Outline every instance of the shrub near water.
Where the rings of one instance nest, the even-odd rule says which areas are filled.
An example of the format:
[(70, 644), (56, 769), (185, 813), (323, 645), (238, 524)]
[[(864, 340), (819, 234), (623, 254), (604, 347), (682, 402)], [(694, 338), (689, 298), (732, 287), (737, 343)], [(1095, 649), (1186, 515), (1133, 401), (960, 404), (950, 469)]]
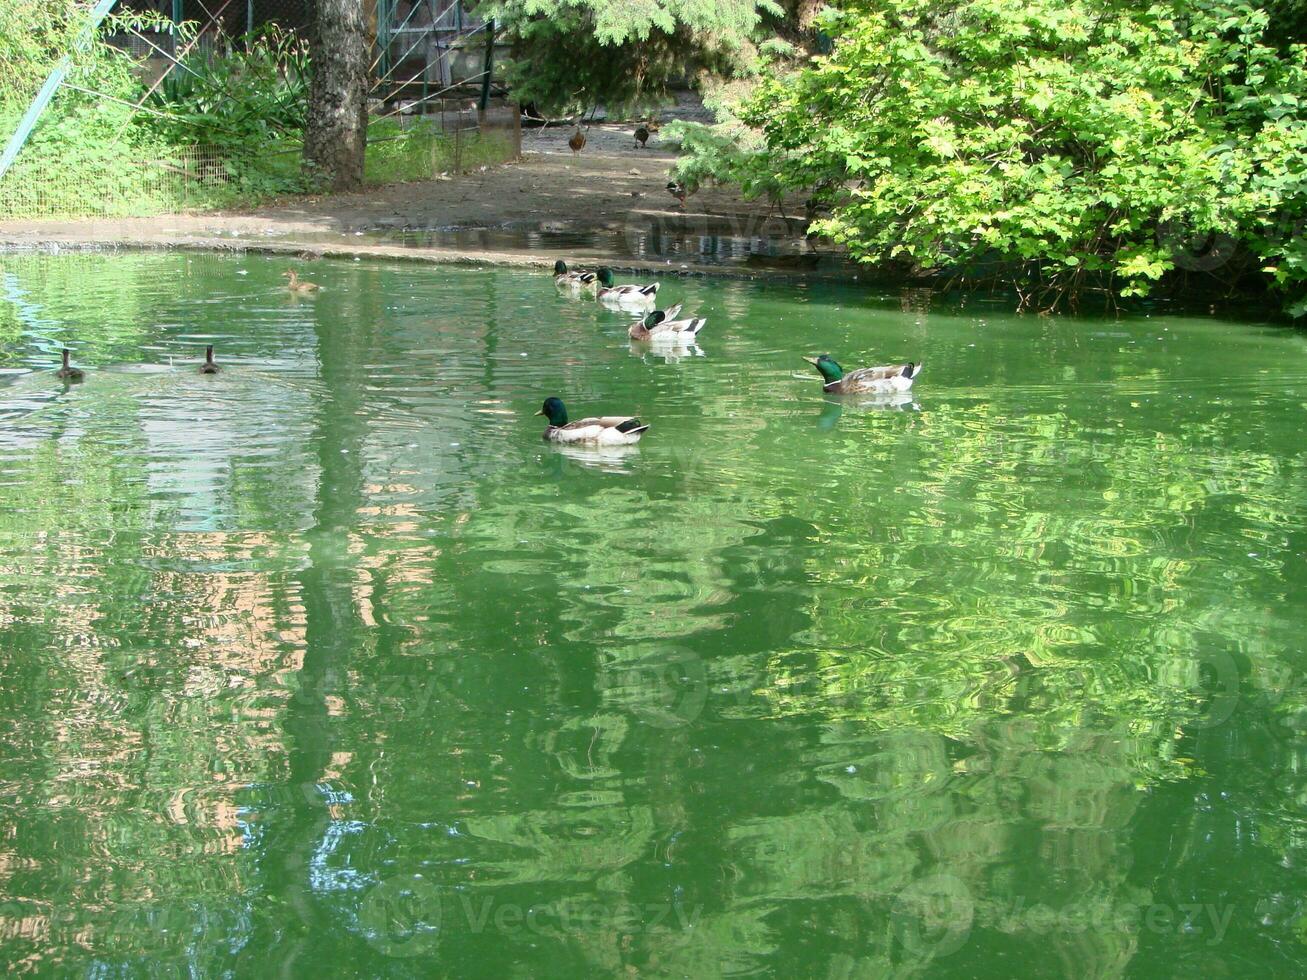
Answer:
[(147, 15), (110, 18), (100, 35), (84, 38), (86, 4), (60, 0), (49, 4), (16, 0), (0, 9), (0, 136), (7, 140), (44, 78), (63, 55), (72, 55), (73, 69), (31, 134), (17, 161), (0, 183), (0, 215), (8, 217), (95, 213), (113, 215), (149, 214), (189, 207), (220, 206), (308, 188), (300, 163), (298, 138), (302, 129), (307, 87), (307, 56), (302, 43), (273, 27), (230, 43), (227, 52), (193, 53), (148, 97), (132, 57), (105, 42), (104, 35), (124, 30), (175, 29), (182, 46), (194, 37), (194, 24), (175, 25)]
[[(41, 83), (63, 55), (73, 58), (67, 85), (56, 95), (10, 170), (0, 182), (0, 216), (82, 212), (90, 201), (112, 214), (119, 205), (124, 213), (142, 208), (150, 189), (138, 186), (141, 155), (157, 155), (167, 149), (136, 122), (130, 103), (140, 96), (141, 87), (129, 60), (114, 48), (93, 39), (77, 44), (86, 14), (85, 5), (68, 0), (11, 0), (0, 6), (0, 140), (7, 142)], [(136, 17), (127, 21), (141, 27), (152, 19)]]
[[(1296, 312), (1304, 312), (1307, 253), (1294, 231), (1307, 210), (1307, 121), (1300, 99), (1307, 98), (1307, 73), (1302, 45), (1282, 44), (1259, 5), (1221, 0), (1127, 4), (1097, 0), (853, 0), (829, 15), (825, 27), (836, 40), (834, 51), (787, 79), (764, 83), (741, 115), (765, 136), (767, 148), (757, 165), (788, 190), (816, 191), (833, 210), (816, 228), (866, 263), (897, 259), (924, 271), (947, 268), (978, 276), (983, 262), (1016, 267), (1037, 286), (1030, 300), (1049, 307), (1094, 286), (1139, 296), (1176, 269), (1199, 269), (1230, 277), (1240, 256), (1287, 292)], [(1211, 242), (1227, 235), (1234, 245), (1214, 253)]]
[(230, 43), (229, 49), (222, 53), (195, 53), (171, 72), (145, 105), (159, 114), (147, 116), (146, 125), (171, 145), (197, 145), (221, 161), (233, 196), (256, 198), (263, 195), (308, 190), (308, 182), (302, 174), (299, 156), (308, 98), (309, 61), (306, 42), (271, 23)]

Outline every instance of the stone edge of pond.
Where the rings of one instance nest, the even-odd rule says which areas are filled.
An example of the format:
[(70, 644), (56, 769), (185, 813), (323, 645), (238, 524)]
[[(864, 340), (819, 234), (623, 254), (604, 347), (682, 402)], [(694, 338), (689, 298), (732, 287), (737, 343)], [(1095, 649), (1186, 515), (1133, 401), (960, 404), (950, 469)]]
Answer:
[(644, 261), (595, 253), (522, 252), (489, 250), (468, 252), (442, 248), (393, 246), (363, 243), (329, 244), (289, 240), (271, 241), (233, 237), (129, 238), (80, 236), (36, 238), (0, 236), (0, 254), (56, 254), (63, 252), (131, 251), (194, 251), (220, 253), (280, 255), (307, 260), (327, 258), (338, 259), (368, 259), (436, 265), (551, 269), (559, 257), (583, 267), (602, 262), (618, 272), (667, 276), (780, 281), (792, 283), (815, 281), (867, 286), (873, 283), (833, 271), (744, 268), (696, 263), (676, 263)]

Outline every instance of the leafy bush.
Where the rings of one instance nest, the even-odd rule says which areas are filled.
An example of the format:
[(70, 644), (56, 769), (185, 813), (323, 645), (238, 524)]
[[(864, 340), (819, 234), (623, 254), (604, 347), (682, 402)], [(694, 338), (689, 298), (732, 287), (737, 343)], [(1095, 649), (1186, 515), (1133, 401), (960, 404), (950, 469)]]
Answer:
[(145, 104), (152, 112), (145, 123), (170, 145), (197, 145), (209, 148), (223, 160), (224, 166), (239, 193), (250, 196), (306, 190), (306, 182), (293, 151), (302, 139), (308, 93), (309, 71), (307, 45), (294, 34), (269, 24), (230, 43), (225, 53), (194, 52), (174, 68)]
[(225, 54), (195, 51), (174, 68), (145, 105), (164, 115), (152, 118), (152, 128), (174, 141), (230, 147), (237, 153), (303, 130), (308, 90), (308, 57), (306, 45), (292, 34), (269, 23), (252, 34), (236, 40)]
[(503, 68), (503, 75), (519, 102), (534, 104), (550, 115), (581, 115), (603, 103), (610, 115), (639, 112), (657, 104), (672, 80), (689, 76), (702, 67), (716, 72), (732, 70), (746, 55), (765, 16), (784, 17), (784, 10), (772, 0), (650, 0), (635, 4), (622, 0), (488, 0), (477, 7), (478, 14), (495, 18), (502, 31), (513, 40), (513, 57)]
[[(41, 83), (60, 60), (69, 56), (72, 70), (26, 142), (23, 151), (0, 182), (0, 213), (9, 215), (85, 213), (91, 201), (101, 213), (126, 213), (161, 206), (159, 181), (146, 180), (139, 162), (143, 154), (156, 155), (163, 149), (153, 135), (141, 127), (132, 107), (142, 90), (131, 59), (86, 30), (87, 4), (73, 0), (13, 0), (0, 8), (0, 140), (7, 142)], [(158, 19), (150, 15), (134, 15), (112, 20), (114, 29), (127, 25), (139, 29), (155, 25)]]
[[(787, 78), (772, 77), (748, 101), (741, 118), (761, 133), (766, 147), (746, 169), (767, 174), (779, 187), (813, 194), (833, 209), (815, 228), (867, 263), (897, 260), (922, 271), (949, 268), (967, 275), (996, 262), (1019, 268), (1039, 281), (1041, 305), (1052, 306), (1092, 286), (1138, 296), (1176, 269), (1237, 271), (1230, 258), (1260, 258), (1280, 286), (1301, 293), (1307, 274), (1295, 222), (1307, 213), (1307, 119), (1299, 100), (1307, 96), (1305, 49), (1272, 35), (1266, 10), (1240, 0), (1162, 0), (1144, 5), (1088, 0), (848, 0), (821, 25), (835, 40), (834, 51)], [(1209, 243), (1223, 235), (1233, 244), (1213, 252)]]

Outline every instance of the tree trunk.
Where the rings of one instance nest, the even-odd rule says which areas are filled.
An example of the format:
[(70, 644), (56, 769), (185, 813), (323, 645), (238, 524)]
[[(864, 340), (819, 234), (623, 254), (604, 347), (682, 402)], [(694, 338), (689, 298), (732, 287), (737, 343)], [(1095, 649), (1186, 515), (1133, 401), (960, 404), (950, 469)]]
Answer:
[(305, 163), (333, 190), (355, 190), (362, 184), (366, 135), (366, 102), (368, 90), (368, 52), (362, 0), (318, 0), (310, 49), (312, 70), (304, 149)]

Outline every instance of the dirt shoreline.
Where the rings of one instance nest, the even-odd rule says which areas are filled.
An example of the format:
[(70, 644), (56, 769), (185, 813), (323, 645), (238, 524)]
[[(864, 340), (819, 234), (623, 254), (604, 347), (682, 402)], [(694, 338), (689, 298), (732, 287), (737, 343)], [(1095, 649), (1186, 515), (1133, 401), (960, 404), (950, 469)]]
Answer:
[[(574, 156), (565, 144), (569, 131), (550, 129), (526, 133), (521, 160), (445, 179), (372, 188), (360, 193), (287, 199), (245, 212), (172, 214), (147, 218), (38, 219), (0, 222), (0, 251), (54, 250), (66, 248), (235, 250), (316, 257), (360, 257), (445, 264), (551, 266), (557, 258), (584, 265), (602, 261), (621, 270), (699, 275), (807, 277), (802, 271), (761, 269), (699, 261), (692, 255), (671, 258), (629, 255), (614, 245), (647, 242), (650, 237), (767, 239), (785, 249), (802, 249), (802, 222), (783, 217), (765, 201), (746, 202), (733, 188), (707, 188), (691, 197), (684, 212), (665, 186), (676, 154), (653, 139), (648, 149), (637, 149), (628, 126), (593, 126), (586, 149)], [(526, 247), (391, 245), (376, 237), (411, 232), (470, 232), (479, 230), (521, 236)], [(566, 248), (548, 246), (541, 234), (582, 242)]]

